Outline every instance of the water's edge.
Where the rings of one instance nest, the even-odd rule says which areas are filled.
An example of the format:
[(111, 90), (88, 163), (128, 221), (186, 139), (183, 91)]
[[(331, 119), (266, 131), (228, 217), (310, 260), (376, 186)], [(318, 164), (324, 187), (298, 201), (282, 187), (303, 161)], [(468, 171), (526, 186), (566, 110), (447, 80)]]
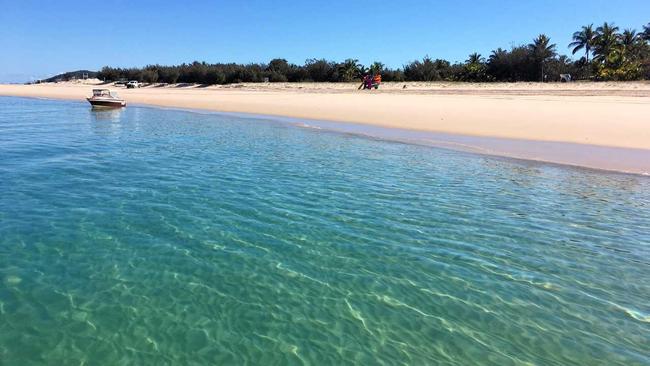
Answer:
[(333, 121), (239, 112), (227, 112), (204, 109), (182, 108), (139, 103), (132, 106), (182, 111), (196, 113), (221, 115), (263, 120), (267, 122), (284, 123), (303, 128), (309, 128), (376, 139), (438, 148), (511, 160), (557, 165), (599, 171), (646, 176), (650, 176), (650, 150), (613, 147), (573, 143), (465, 135), (377, 126), (361, 123)]
[[(517, 139), (466, 135), (378, 126), (360, 123), (322, 120), (284, 116), (238, 112), (228, 112), (209, 109), (188, 108), (139, 103), (131, 103), (130, 106), (238, 117), (261, 120), (274, 123), (283, 123), (302, 128), (309, 128), (389, 141), (426, 146), (474, 154), (529, 162), (558, 165), (599, 171), (646, 176), (650, 176), (650, 150), (592, 145), (564, 142)], [(86, 103), (75, 99), (67, 99), (40, 97), (3, 96), (9, 98), (19, 98)]]

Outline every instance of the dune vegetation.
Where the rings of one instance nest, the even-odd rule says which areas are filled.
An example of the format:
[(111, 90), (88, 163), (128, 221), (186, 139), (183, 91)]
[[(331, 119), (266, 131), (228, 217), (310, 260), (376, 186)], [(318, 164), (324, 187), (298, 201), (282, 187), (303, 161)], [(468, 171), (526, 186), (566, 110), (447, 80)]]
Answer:
[(267, 63), (252, 63), (248, 64), (195, 62), (172, 66), (150, 65), (140, 68), (117, 68), (106, 66), (96, 76), (102, 80), (113, 81), (122, 79), (153, 83), (171, 83), (226, 84), (244, 82), (347, 82), (356, 81), (366, 73), (381, 74), (384, 81), (461, 81), (472, 82), (561, 81), (561, 75), (569, 74), (575, 80), (650, 80), (650, 22), (639, 31), (628, 29), (622, 30), (610, 22), (598, 26), (586, 25), (573, 34), (573, 41), (567, 46), (572, 55), (577, 55), (577, 60), (559, 53), (557, 45), (545, 34), (541, 34), (529, 43), (506, 49), (498, 48), (486, 57), (477, 53), (470, 54), (464, 63), (452, 63), (443, 59), (436, 59), (426, 56), (422, 59), (409, 62), (400, 68), (389, 68), (379, 61), (366, 66), (353, 59), (337, 62), (321, 59), (309, 59), (302, 65), (291, 64), (284, 59), (274, 59)]

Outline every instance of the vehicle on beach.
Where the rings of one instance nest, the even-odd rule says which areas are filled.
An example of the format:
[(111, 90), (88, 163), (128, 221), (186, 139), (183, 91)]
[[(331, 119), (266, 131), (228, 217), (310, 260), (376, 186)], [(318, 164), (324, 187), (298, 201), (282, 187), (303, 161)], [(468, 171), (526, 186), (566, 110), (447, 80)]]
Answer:
[(128, 81), (130, 82), (126, 83), (126, 88), (140, 88), (142, 84), (137, 81)]
[(86, 98), (93, 108), (118, 108), (125, 107), (126, 103), (124, 99), (119, 98), (119, 96), (108, 89), (93, 89), (93, 97)]

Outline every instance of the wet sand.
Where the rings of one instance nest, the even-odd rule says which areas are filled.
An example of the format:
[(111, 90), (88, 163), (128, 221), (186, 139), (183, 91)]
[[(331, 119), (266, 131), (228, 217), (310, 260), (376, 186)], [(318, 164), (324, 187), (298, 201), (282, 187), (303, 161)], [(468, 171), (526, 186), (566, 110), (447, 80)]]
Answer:
[[(125, 89), (113, 86), (105, 86), (117, 91), (130, 103), (168, 107), (292, 117), (314, 125), (313, 121), (330, 121), (320, 127), (388, 138), (392, 135), (418, 134), (399, 139), (473, 152), (635, 173), (650, 173), (650, 83), (588, 83), (554, 84), (521, 83), (507, 84), (421, 83), (388, 83), (379, 92), (358, 91), (355, 84), (317, 84), (313, 83), (249, 84), (203, 87), (178, 85), (172, 86), (151, 86), (139, 89)], [(0, 85), (0, 95), (83, 100), (98, 85), (91, 83), (61, 83), (34, 85)]]

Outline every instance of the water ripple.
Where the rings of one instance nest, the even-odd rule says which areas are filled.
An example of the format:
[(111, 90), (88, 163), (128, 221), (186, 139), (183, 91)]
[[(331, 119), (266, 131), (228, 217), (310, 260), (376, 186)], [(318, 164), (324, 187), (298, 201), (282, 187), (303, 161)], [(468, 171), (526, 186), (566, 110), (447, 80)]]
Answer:
[(574, 365), (650, 365), (650, 180), (646, 177), (611, 174), (460, 153), (301, 128), (275, 121), (134, 107), (112, 112), (90, 112), (84, 104), (0, 97), (0, 315), (0, 364), (195, 364)]

